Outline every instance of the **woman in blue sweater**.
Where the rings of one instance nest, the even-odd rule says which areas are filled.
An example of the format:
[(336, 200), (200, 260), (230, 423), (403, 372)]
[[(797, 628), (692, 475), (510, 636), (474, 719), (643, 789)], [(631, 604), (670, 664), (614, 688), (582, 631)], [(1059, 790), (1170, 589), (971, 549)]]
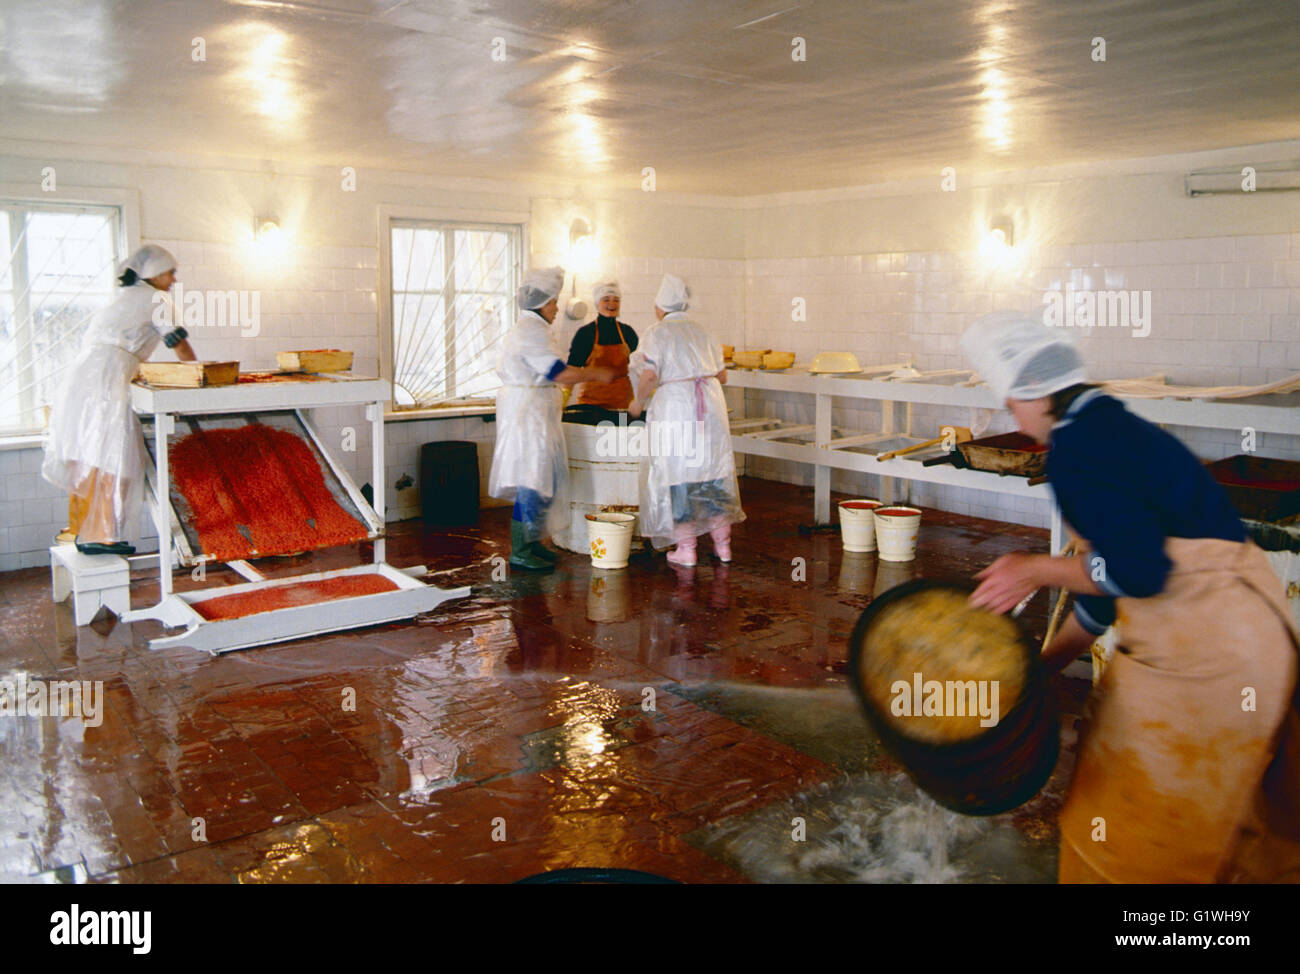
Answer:
[(1039, 586), (1061, 586), (1076, 594), (1075, 611), (1043, 654), (1049, 668), (1059, 669), (1088, 649), (1094, 637), (1114, 624), (1119, 648), (1088, 703), (1073, 784), (1060, 816), (1060, 878), (1062, 882), (1188, 882), (1300, 880), (1300, 710), (1297, 706), (1297, 635), (1280, 583), (1261, 551), (1250, 542), (1226, 494), (1181, 442), (1087, 383), (1079, 354), (1059, 333), (1026, 316), (1001, 311), (977, 321), (962, 338), (963, 349), (1014, 416), (1023, 433), (1050, 447), (1046, 470), (1063, 517), (1087, 549), (1075, 558), (1021, 552), (1001, 557), (982, 572), (972, 602), (1004, 613)]

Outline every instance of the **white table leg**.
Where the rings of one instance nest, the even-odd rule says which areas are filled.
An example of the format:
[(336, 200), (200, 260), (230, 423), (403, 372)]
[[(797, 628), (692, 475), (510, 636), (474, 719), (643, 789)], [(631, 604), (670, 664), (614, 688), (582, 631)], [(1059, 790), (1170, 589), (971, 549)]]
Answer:
[[(385, 523), (386, 496), (384, 459), (385, 455), (385, 443), (384, 406), (383, 402), (374, 402), (366, 406), (366, 414), (372, 425), (372, 476), (371, 481), (374, 499), (373, 508), (381, 524)], [(385, 538), (376, 538), (373, 545), (373, 563), (378, 564), (385, 561)]]
[[(893, 434), (895, 430), (895, 405), (894, 401), (881, 400), (881, 434)], [(882, 477), (880, 481), (880, 499), (886, 503), (894, 503), (899, 499), (894, 496), (895, 482), (894, 477)]]
[[(831, 466), (818, 464), (814, 468), (814, 525), (824, 525), (831, 522), (829, 500), (831, 476)], [(832, 396), (824, 394), (817, 394), (815, 406), (815, 445), (821, 449), (826, 449), (831, 439), (832, 431)]]
[(172, 593), (172, 538), (166, 510), (170, 495), (168, 438), (174, 429), (174, 418), (171, 414), (154, 413), (156, 480), (157, 487), (155, 500), (154, 519), (159, 545), (160, 603)]
[(55, 559), (51, 559), (52, 581), (52, 602), (59, 603), (64, 601), (72, 590), (71, 573)]

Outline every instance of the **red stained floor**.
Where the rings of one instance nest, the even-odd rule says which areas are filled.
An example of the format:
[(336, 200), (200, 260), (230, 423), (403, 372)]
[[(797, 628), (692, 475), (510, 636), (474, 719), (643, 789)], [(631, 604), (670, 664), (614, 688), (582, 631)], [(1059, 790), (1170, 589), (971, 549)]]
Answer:
[[(1045, 532), (926, 510), (917, 563), (890, 566), (871, 555), (844, 558), (836, 534), (799, 535), (795, 525), (811, 518), (811, 490), (747, 479), (741, 487), (749, 520), (735, 529), (731, 567), (704, 558), (693, 573), (635, 557), (626, 572), (602, 573), (568, 552), (553, 575), (492, 578), (508, 548), (509, 509), (485, 511), (477, 528), (432, 531), (415, 522), (392, 526), (387, 559), (396, 566), (427, 564), (437, 585), (473, 585), (473, 594), (423, 619), (212, 657), (186, 649), (147, 650), (146, 640), (162, 631), (156, 624), (74, 626), (69, 606), (52, 604), (46, 569), (0, 574), (0, 678), (104, 681), (103, 724), (89, 728), (70, 718), (0, 718), (0, 879), (44, 874), (101, 882), (509, 882), (546, 870), (581, 866), (638, 869), (689, 882), (743, 882), (747, 877), (688, 840), (700, 827), (759, 810), (862, 767), (890, 771), (888, 759), (770, 731), (763, 714), (741, 715), (690, 701), (696, 689), (713, 685), (845, 689), (846, 635), (874, 594), (916, 575), (969, 575), (1007, 550), (1046, 550)], [(258, 564), (271, 574), (294, 574), (355, 564), (365, 545)], [(1051, 844), (1057, 799), (1051, 795), (1017, 814), (1018, 829)], [(141, 571), (131, 591), (137, 608), (157, 599), (157, 582)], [(1042, 635), (1046, 600), (1041, 594), (1024, 617)], [(233, 573), (209, 570), (206, 585), (240, 583)], [(187, 575), (177, 574), (178, 589), (198, 587)]]

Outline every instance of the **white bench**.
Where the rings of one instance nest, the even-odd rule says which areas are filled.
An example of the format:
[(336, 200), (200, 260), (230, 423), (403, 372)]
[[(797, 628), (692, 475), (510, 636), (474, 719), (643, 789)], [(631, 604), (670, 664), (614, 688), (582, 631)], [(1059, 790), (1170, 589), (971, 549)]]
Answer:
[(50, 550), (53, 596), (53, 602), (63, 602), (72, 594), (75, 625), (80, 626), (88, 624), (102, 607), (106, 607), (120, 617), (130, 610), (129, 583), (129, 564), (125, 558), (115, 555), (90, 555), (79, 552), (73, 544), (51, 546)]

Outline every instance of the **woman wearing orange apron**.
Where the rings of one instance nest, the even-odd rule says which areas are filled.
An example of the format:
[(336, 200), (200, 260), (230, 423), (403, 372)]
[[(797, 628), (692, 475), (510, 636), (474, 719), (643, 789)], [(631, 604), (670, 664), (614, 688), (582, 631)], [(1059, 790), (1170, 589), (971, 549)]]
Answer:
[(597, 284), (593, 289), (593, 301), (598, 313), (596, 319), (576, 331), (571, 343), (568, 365), (574, 367), (606, 367), (615, 369), (618, 376), (612, 383), (583, 382), (576, 386), (570, 404), (594, 405), (617, 411), (626, 410), (634, 395), (628, 376), (629, 355), (638, 347), (638, 336), (634, 330), (616, 319), (621, 305), (621, 292), (617, 282), (612, 280)]
[(1074, 778), (1060, 817), (1060, 882), (1177, 883), (1300, 881), (1300, 709), (1297, 705), (1297, 633), (1278, 579), (1261, 551), (1251, 542), (1224, 491), (1179, 441), (1086, 383), (1079, 354), (1058, 333), (1029, 317), (998, 312), (975, 323), (961, 339), (967, 354), (1015, 417), (1022, 432), (1049, 446), (1047, 472), (1063, 516), (1090, 549), (1072, 559), (1024, 553), (1003, 556), (982, 572), (972, 602), (1005, 612), (1039, 586), (1062, 586), (1077, 594), (1075, 611), (1043, 656), (1049, 667), (1059, 668), (1086, 651), (1096, 634), (1115, 624), (1119, 648), (1085, 707)]

